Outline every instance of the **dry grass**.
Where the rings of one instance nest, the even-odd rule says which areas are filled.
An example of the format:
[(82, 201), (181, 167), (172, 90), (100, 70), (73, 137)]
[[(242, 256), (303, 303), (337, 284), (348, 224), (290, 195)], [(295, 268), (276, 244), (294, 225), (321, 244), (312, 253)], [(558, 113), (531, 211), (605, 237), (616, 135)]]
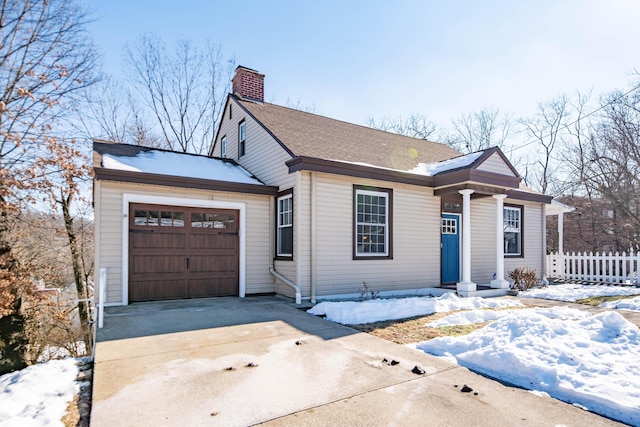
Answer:
[(575, 302), (581, 304), (593, 306), (597, 306), (604, 302), (619, 300), (624, 299), (629, 299), (635, 297), (639, 295), (621, 295), (617, 296), (598, 296), (590, 297), (578, 300)]
[[(451, 326), (433, 328), (425, 326), (426, 324), (445, 317), (453, 313), (450, 311), (396, 320), (381, 321), (367, 324), (349, 325), (350, 327), (399, 344), (407, 344), (430, 340), (437, 337), (466, 335), (484, 327), (492, 322), (484, 322), (475, 324)], [(504, 310), (529, 308), (532, 306), (526, 304), (521, 307), (510, 307), (491, 309), (495, 311)]]
[(425, 316), (419, 316), (410, 318), (377, 322), (367, 324), (353, 325), (349, 325), (350, 327), (399, 344), (406, 344), (429, 340), (435, 338), (445, 336), (456, 336), (468, 334), (487, 325), (490, 322), (468, 325), (452, 326), (436, 328), (425, 327), (427, 323), (437, 320), (451, 314), (449, 311), (442, 313), (436, 313)]

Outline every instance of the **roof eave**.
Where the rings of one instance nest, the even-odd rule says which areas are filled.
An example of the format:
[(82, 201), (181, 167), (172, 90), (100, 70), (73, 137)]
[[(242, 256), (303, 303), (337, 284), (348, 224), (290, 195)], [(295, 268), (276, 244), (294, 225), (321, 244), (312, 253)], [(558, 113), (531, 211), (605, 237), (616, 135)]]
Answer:
[(418, 175), (408, 172), (398, 171), (372, 166), (361, 165), (311, 157), (299, 156), (290, 160), (285, 163), (289, 168), (289, 173), (297, 172), (302, 170), (342, 175), (361, 178), (374, 179), (393, 182), (431, 187), (433, 186), (433, 177)]
[(490, 172), (478, 170), (477, 169), (465, 168), (439, 174), (434, 177), (434, 185), (436, 188), (459, 184), (460, 183), (471, 181), (498, 187), (509, 188), (518, 188), (521, 181), (521, 177), (513, 177), (505, 175), (501, 175)]
[(513, 199), (534, 202), (542, 203), (547, 204), (551, 204), (553, 198), (552, 196), (536, 193), (527, 192), (514, 189), (515, 190), (508, 190), (506, 194), (508, 198)]
[(109, 181), (177, 187), (216, 191), (230, 192), (273, 196), (277, 195), (278, 187), (255, 184), (242, 183), (186, 177), (140, 172), (118, 170), (101, 167), (94, 167), (94, 179), (102, 181)]

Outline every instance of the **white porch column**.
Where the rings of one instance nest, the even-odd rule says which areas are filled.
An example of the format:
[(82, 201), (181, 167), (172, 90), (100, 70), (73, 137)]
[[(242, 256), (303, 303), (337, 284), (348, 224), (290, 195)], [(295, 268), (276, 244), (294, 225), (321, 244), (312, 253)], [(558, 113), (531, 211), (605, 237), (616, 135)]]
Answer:
[(504, 212), (504, 200), (507, 196), (503, 194), (499, 194), (491, 196), (496, 199), (496, 275), (495, 279), (491, 281), (491, 287), (502, 289), (509, 288), (509, 282), (505, 280), (504, 273), (504, 222), (503, 218)]
[(558, 252), (560, 255), (564, 255), (563, 246), (563, 213), (562, 211), (558, 213)]
[(459, 295), (464, 296), (468, 296), (470, 292), (476, 291), (476, 284), (471, 281), (471, 239), (470, 202), (470, 197), (474, 190), (468, 189), (460, 190), (458, 191), (463, 197), (462, 230), (462, 281), (458, 283), (456, 287)]

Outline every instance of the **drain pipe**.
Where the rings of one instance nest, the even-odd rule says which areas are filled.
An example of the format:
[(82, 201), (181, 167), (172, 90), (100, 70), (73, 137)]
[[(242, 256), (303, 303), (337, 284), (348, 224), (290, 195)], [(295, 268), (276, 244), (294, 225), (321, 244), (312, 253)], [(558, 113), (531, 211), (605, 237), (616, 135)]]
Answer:
[(310, 216), (311, 228), (311, 244), (310, 253), (311, 257), (310, 264), (311, 262), (310, 293), (311, 303), (316, 304), (316, 282), (317, 278), (316, 263), (316, 175), (313, 171), (310, 172), (311, 202)]
[(272, 267), (270, 265), (269, 269), (270, 273), (285, 284), (295, 289), (295, 295), (296, 304), (300, 305), (302, 300), (300, 287), (290, 280), (278, 272)]

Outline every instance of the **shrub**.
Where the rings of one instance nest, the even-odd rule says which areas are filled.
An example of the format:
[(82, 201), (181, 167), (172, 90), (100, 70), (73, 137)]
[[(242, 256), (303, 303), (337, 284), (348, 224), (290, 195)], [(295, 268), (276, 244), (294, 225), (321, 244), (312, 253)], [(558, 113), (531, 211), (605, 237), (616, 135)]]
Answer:
[(360, 296), (358, 300), (363, 301), (367, 299), (378, 299), (379, 297), (379, 291), (375, 291), (369, 288), (366, 282), (364, 280), (363, 283), (363, 287), (357, 290)]
[(511, 288), (516, 290), (525, 291), (530, 289), (539, 285), (540, 281), (537, 279), (535, 270), (529, 267), (519, 267), (510, 272), (509, 271), (509, 276), (514, 282)]

